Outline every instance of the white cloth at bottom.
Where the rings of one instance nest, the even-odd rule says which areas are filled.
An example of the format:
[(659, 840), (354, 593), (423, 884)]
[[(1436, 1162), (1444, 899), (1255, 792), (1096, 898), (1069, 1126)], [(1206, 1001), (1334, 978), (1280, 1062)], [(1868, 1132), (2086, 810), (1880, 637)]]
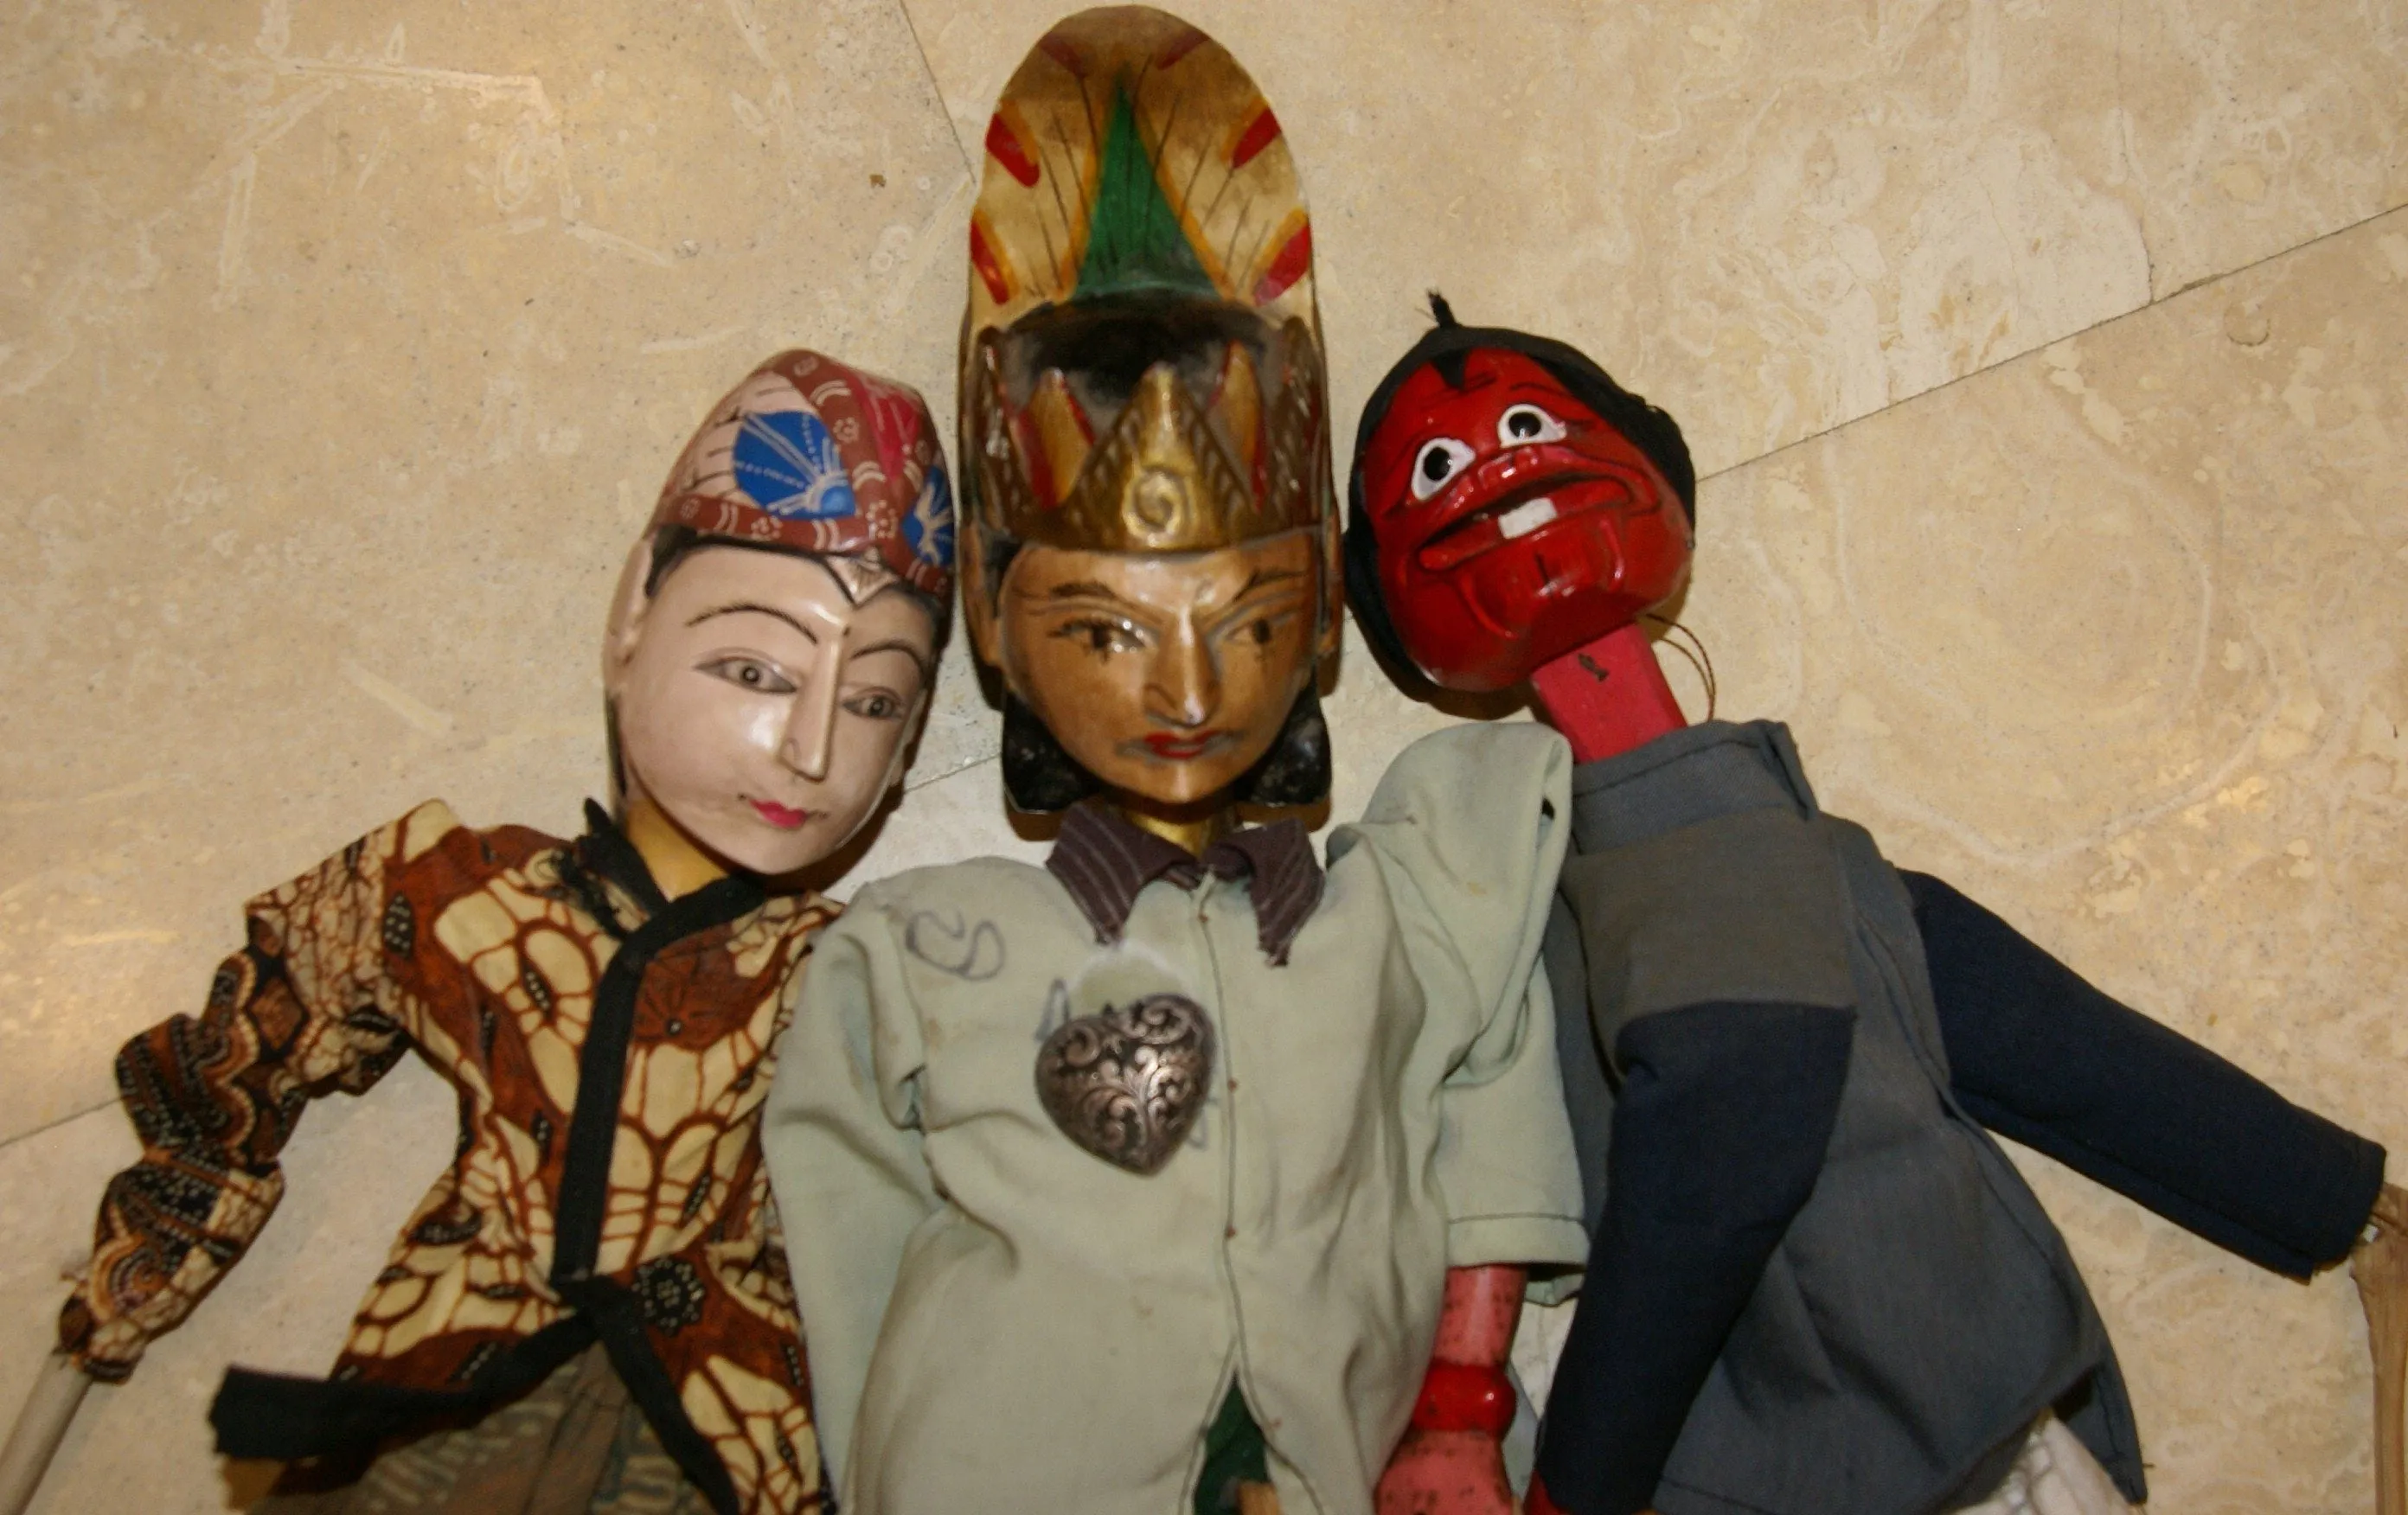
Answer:
[(2006, 1479), (1988, 1500), (1964, 1508), (1956, 1515), (2131, 1515), (2135, 1508), (2127, 1503), (2083, 1442), (2053, 1415), (2044, 1415), (2034, 1426)]

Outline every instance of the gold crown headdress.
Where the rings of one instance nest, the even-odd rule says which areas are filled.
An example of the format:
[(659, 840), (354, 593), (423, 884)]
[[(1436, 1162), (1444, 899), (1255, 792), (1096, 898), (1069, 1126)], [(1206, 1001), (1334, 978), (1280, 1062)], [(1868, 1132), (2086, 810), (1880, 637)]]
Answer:
[(1011, 76), (986, 133), (984, 172), (970, 227), (970, 296), (962, 352), (962, 451), (978, 530), (1012, 539), (1115, 551), (1196, 551), (1334, 521), (1326, 385), (1312, 288), (1311, 226), (1279, 121), (1244, 70), (1202, 31), (1159, 10), (1128, 6), (1084, 11), (1057, 22)]

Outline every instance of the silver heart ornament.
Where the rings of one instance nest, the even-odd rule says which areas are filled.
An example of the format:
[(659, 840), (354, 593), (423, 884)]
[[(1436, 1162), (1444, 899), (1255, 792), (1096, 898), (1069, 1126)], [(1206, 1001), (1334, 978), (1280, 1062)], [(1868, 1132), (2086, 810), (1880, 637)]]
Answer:
[(1039, 1099), (1050, 1117), (1076, 1145), (1106, 1162), (1141, 1175), (1151, 1175), (1165, 1165), (1192, 1129), (1207, 1096), (1214, 1051), (1211, 1023), (1199, 1005), (1180, 994), (1159, 993), (1070, 1021), (1047, 1037), (1037, 1055), (1036, 1080)]

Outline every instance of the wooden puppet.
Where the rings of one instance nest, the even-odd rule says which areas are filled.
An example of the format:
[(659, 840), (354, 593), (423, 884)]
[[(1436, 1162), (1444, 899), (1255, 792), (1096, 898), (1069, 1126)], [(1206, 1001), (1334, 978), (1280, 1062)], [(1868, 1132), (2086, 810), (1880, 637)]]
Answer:
[(866, 887), (819, 945), (765, 1117), (764, 1140), (789, 1235), (828, 1465), (854, 1515), (935, 1515), (1003, 1507), (1080, 1515), (1272, 1509), (1364, 1515), (1409, 1420), (1424, 1425), (1386, 1472), (1385, 1503), (1457, 1474), (1452, 1438), (1477, 1442), (1497, 1511), (1510, 1508), (1492, 1422), (1512, 1407), (1501, 1370), (1528, 1265), (1567, 1265), (1585, 1251), (1544, 991), (1531, 988), (1565, 807), (1566, 749), (1543, 727), (1452, 731), (1401, 756), (1361, 822), (1334, 834), (1325, 868), (1297, 819), (1241, 827), (1237, 807), (1303, 807), (1326, 796), (1330, 764), (1314, 677), (1339, 635), (1337, 538), (1308, 219), (1279, 121), (1237, 63), (1201, 32), (1156, 10), (1084, 11), (1055, 25), (1012, 76), (987, 131), (962, 360), (965, 609), (976, 650), (1005, 690), (1004, 779), (1015, 809), (1068, 812), (1043, 867), (990, 858), (907, 873)]
[(1684, 724), (1636, 618), (1680, 588), (1690, 564), (1695, 477), (1678, 426), (1569, 346), (1516, 332), (1462, 327), (1434, 300), (1440, 324), (1393, 368), (1369, 402), (1357, 436), (1346, 565), (1359, 621), (1400, 679), (1486, 692), (1527, 683), (1576, 754), (1571, 843), (1546, 950), (1594, 1234), (1585, 1283), (1547, 1408), (1528, 1505), (1532, 1511), (1925, 1515), (1947, 1509), (2115, 1511), (2146, 1496), (2139, 1446), (2111, 1344), (2061, 1238), (1984, 1126), (2024, 1141), (2258, 1265), (2301, 1278), (2353, 1254), (2372, 1317), (2398, 1313), (2408, 1197), (2383, 1184), (2384, 1152), (2099, 992), (1941, 879), (1893, 870), (1862, 830), (1820, 811), (1785, 729), (1772, 722)]
[(951, 580), (951, 499), (932, 422), (915, 392), (808, 351), (767, 361), (718, 405), (678, 462), (615, 593), (604, 651), (617, 814), (588, 803), (586, 834), (567, 841), (517, 826), (473, 830), (431, 801), (247, 907), (247, 943), (220, 968), (199, 1017), (177, 1016), (126, 1044), (116, 1072), (144, 1152), (104, 1193), (91, 1267), (61, 1314), (61, 1359), (27, 1415), (61, 1426), (87, 1379), (120, 1381), (241, 1256), (281, 1196), (279, 1155), (311, 1096), (363, 1092), (413, 1050), (459, 1091), (457, 1154), (408, 1222), (325, 1380), (231, 1371), (211, 1411), (223, 1452), (293, 1460), (263, 1508), (280, 1512), (797, 1511), (824, 1506), (809, 1388), (755, 1121), (809, 938), (838, 908), (793, 879), (840, 847), (895, 787), (926, 700)]

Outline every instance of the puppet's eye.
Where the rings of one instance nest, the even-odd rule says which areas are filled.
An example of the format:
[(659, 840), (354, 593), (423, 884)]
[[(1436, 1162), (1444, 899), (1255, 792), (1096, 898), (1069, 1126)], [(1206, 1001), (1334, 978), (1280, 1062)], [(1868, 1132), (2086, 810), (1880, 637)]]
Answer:
[(1412, 472), (1412, 490), (1414, 500), (1426, 500), (1466, 468), (1473, 458), (1472, 449), (1453, 437), (1438, 437), (1425, 443), (1416, 455)]
[(798, 686), (768, 662), (735, 653), (700, 665), (698, 669), (752, 693), (781, 695), (795, 693)]
[(1498, 428), (1498, 442), (1510, 446), (1561, 440), (1567, 434), (1567, 428), (1559, 419), (1536, 404), (1523, 403), (1510, 407), (1499, 419)]

